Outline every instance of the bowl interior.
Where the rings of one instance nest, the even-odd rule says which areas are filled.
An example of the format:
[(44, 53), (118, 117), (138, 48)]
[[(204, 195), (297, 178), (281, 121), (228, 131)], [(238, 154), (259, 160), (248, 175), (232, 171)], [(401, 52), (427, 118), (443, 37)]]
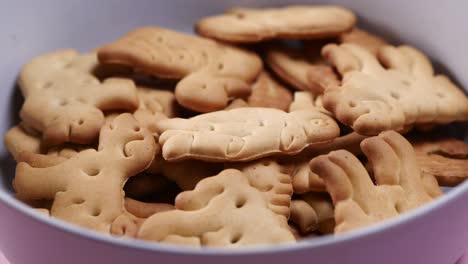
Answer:
[[(396, 44), (403, 43), (416, 46), (430, 56), (438, 72), (448, 74), (452, 79), (463, 87), (468, 87), (468, 75), (464, 74), (468, 68), (468, 59), (460, 56), (465, 50), (468, 39), (468, 29), (459, 29), (454, 33), (456, 25), (462, 25), (465, 18), (463, 10), (468, 10), (468, 2), (440, 4), (437, 0), (425, 1), (423, 6), (416, 1), (357, 0), (352, 2), (344, 0), (314, 1), (261, 0), (251, 1), (223, 1), (209, 0), (187, 1), (182, 0), (162, 1), (145, 0), (135, 1), (128, 0), (122, 1), (102, 0), (84, 4), (81, 0), (62, 1), (58, 0), (29, 1), (19, 0), (12, 3), (8, 8), (0, 9), (0, 30), (2, 34), (0, 44), (0, 56), (4, 62), (0, 65), (0, 82), (4, 86), (0, 91), (0, 134), (4, 135), (8, 129), (19, 122), (18, 113), (21, 106), (22, 98), (16, 86), (16, 78), (23, 64), (36, 55), (61, 48), (75, 48), (81, 51), (89, 51), (117, 38), (127, 32), (139, 26), (156, 25), (182, 31), (191, 32), (193, 23), (204, 16), (220, 12), (224, 9), (234, 6), (279, 6), (293, 4), (317, 3), (342, 4), (354, 10), (359, 16), (359, 25), (382, 35)], [(15, 164), (2, 143), (0, 149), (0, 192), (11, 194), (11, 181), (14, 175)], [(466, 125), (456, 125), (443, 129), (460, 138), (467, 138)], [(450, 19), (445, 15), (450, 13)], [(468, 189), (466, 183), (463, 188)]]

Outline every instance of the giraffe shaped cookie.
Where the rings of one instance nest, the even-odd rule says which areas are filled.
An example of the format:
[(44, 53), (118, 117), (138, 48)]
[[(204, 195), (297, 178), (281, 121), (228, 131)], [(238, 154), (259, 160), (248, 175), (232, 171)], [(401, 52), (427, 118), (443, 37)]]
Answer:
[(200, 112), (209, 112), (224, 109), (232, 98), (247, 97), (251, 91), (250, 85), (261, 71), (263, 67), (260, 58), (251, 52), (203, 38), (189, 35), (157, 27), (146, 27), (137, 29), (118, 40), (99, 49), (98, 56), (101, 63), (108, 64), (119, 64), (126, 65), (158, 77), (183, 79), (176, 85), (175, 94), (178, 102), (183, 106), (189, 109)]
[(104, 115), (102, 111), (119, 110), (134, 111), (138, 106), (138, 100), (134, 83), (130, 80), (121, 78), (109, 78), (101, 82), (92, 73), (97, 64), (96, 53), (80, 55), (74, 50), (58, 50), (35, 58), (25, 65), (19, 77), (19, 85), (26, 100), (20, 112), (21, 119), (29, 126), (42, 133), (44, 144), (57, 145), (67, 142), (82, 144), (92, 143), (98, 137), (100, 128), (104, 123)]
[(155, 142), (151, 134), (139, 125), (132, 115), (127, 113), (118, 116), (110, 123), (105, 125), (101, 130), (98, 150), (91, 149), (83, 151), (65, 161), (51, 167), (35, 168), (24, 162), (20, 162), (17, 166), (15, 178), (13, 184), (18, 196), (28, 199), (54, 199), (50, 215), (81, 226), (104, 232), (109, 232), (111, 223), (123, 213), (124, 201), (123, 187), (128, 178), (148, 168), (154, 157)]

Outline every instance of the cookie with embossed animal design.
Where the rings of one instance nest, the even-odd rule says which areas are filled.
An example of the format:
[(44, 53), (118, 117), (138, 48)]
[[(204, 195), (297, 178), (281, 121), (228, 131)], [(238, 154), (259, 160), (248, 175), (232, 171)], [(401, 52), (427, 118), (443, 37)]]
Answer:
[(318, 175), (324, 180), (326, 187), (332, 198), (335, 209), (335, 218), (336, 224), (335, 233), (340, 233), (380, 222), (421, 206), (435, 199), (433, 193), (441, 193), (439, 185), (433, 185), (434, 190), (429, 190), (417, 161), (415, 153), (411, 145), (405, 138), (395, 131), (386, 131), (377, 136), (365, 139), (361, 144), (361, 148), (371, 164), (376, 184), (375, 185), (360, 160), (346, 150), (338, 150), (314, 158), (310, 163), (311, 171)]
[(330, 141), (339, 135), (339, 127), (333, 119), (326, 115), (315, 110), (299, 111), (288, 113), (273, 108), (240, 108), (203, 114), (189, 119), (178, 118), (162, 120), (157, 123), (158, 131), (161, 135), (159, 139), (164, 159), (171, 161), (187, 159), (193, 159), (216, 162), (241, 161), (246, 161), (281, 153), (291, 155), (296, 154), (311, 144)]
[(351, 127), (358, 133), (364, 135), (375, 135), (386, 130), (395, 130), (402, 131), (414, 125), (445, 124), (456, 121), (468, 121), (468, 98), (460, 88), (443, 75), (435, 75), (433, 68), (428, 58), (421, 52), (411, 46), (386, 46), (381, 48), (376, 56), (367, 50), (357, 45), (344, 43), (340, 45), (331, 44), (324, 47), (322, 53), (337, 69), (343, 77), (342, 84), (334, 89), (327, 89), (323, 96), (323, 104), (326, 109), (332, 112), (340, 122)]
[(235, 168), (242, 172), (247, 178), (251, 186), (255, 188), (261, 192), (268, 204), (268, 207), (275, 213), (288, 219), (290, 215), (291, 198), (293, 191), (291, 176), (287, 174), (285, 168), (273, 159), (266, 158), (245, 163), (226, 164), (226, 168)]
[(215, 176), (204, 179), (198, 183), (194, 190), (180, 193), (177, 197), (175, 203), (176, 210), (156, 214), (147, 219), (142, 225), (138, 233), (138, 238), (154, 241), (198, 247), (202, 246), (219, 247), (237, 247), (250, 245), (286, 243), (296, 241), (289, 228), (286, 218), (277, 215), (270, 209), (263, 193), (249, 184), (248, 178), (240, 171), (233, 169), (228, 169)]
[(200, 112), (209, 112), (224, 109), (232, 98), (247, 97), (251, 91), (250, 86), (262, 69), (262, 62), (256, 54), (243, 49), (216, 42), (212, 40), (185, 34), (157, 27), (147, 27), (136, 29), (118, 40), (99, 49), (98, 56), (101, 63), (106, 64), (118, 64), (127, 65), (155, 76), (160, 77), (182, 79), (176, 84), (175, 94), (178, 102), (188, 109)]
[(104, 123), (104, 116), (103, 111), (119, 110), (126, 111), (134, 111), (138, 106), (138, 100), (135, 86), (132, 80), (121, 78), (109, 78), (101, 81), (93, 75), (93, 70), (98, 63), (95, 53), (79, 55), (77, 51), (69, 49), (45, 54), (35, 58), (26, 64), (20, 73), (19, 84), (25, 100), (19, 115), (25, 124), (42, 133), (43, 142), (47, 145), (57, 145), (68, 142), (80, 144), (86, 144), (91, 143), (97, 139), (100, 129)]
[(82, 151), (67, 160), (52, 166), (40, 168), (36, 168), (24, 162), (17, 163), (16, 174), (13, 182), (13, 186), (18, 196), (27, 199), (54, 199), (51, 210), (51, 216), (88, 228), (108, 233), (113, 221), (123, 213), (124, 201), (123, 187), (128, 178), (146, 169), (151, 163), (154, 157), (155, 149), (154, 139), (150, 132), (140, 126), (131, 114), (126, 113), (119, 116), (101, 128), (98, 150), (92, 149)]

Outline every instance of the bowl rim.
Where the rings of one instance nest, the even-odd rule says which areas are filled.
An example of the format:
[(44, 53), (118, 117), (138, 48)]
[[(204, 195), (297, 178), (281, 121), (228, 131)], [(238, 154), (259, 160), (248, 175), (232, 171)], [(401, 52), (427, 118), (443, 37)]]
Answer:
[(245, 256), (262, 254), (291, 252), (306, 249), (314, 249), (351, 242), (372, 235), (376, 235), (394, 229), (403, 224), (420, 219), (450, 204), (451, 201), (460, 197), (468, 192), (468, 180), (453, 188), (442, 196), (427, 204), (399, 216), (368, 227), (363, 228), (338, 235), (328, 235), (321, 237), (310, 239), (306, 239), (292, 243), (287, 243), (275, 245), (270, 245), (246, 247), (236, 249), (218, 248), (194, 248), (167, 244), (128, 238), (123, 239), (114, 237), (110, 235), (93, 231), (58, 219), (46, 216), (35, 211), (3, 190), (0, 190), (0, 202), (4, 203), (11, 208), (18, 211), (25, 216), (33, 220), (62, 232), (77, 236), (81, 238), (115, 246), (122, 248), (137, 250), (153, 253), (159, 252), (182, 255), (209, 256)]

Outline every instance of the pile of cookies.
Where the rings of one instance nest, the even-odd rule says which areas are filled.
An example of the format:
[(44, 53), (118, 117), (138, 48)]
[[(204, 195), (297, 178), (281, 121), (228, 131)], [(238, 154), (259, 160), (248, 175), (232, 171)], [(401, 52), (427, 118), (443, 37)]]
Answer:
[(26, 64), (20, 74), (19, 84), (24, 100), (20, 113), (21, 122), (5, 135), (5, 145), (18, 163), (13, 184), (17, 198), (45, 214), (84, 227), (116, 236), (192, 246), (236, 247), (291, 242), (320, 235), (345, 232), (390, 219), (427, 203), (442, 195), (441, 186), (455, 186), (468, 177), (468, 145), (454, 138), (435, 138), (429, 133), (434, 127), (468, 120), (468, 97), (447, 76), (435, 74), (427, 55), (411, 46), (393, 46), (380, 37), (356, 27), (356, 15), (346, 8), (335, 6), (293, 6), (261, 9), (233, 8), (220, 15), (203, 18), (195, 24), (196, 36), (157, 27), (139, 28), (91, 53), (81, 54), (72, 49), (55, 51), (35, 58)]

